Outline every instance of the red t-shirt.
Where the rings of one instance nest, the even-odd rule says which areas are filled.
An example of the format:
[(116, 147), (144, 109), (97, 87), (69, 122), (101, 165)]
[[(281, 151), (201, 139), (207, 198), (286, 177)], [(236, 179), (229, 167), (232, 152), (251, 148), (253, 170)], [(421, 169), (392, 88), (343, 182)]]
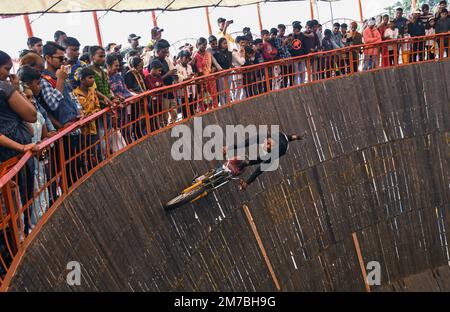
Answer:
[(164, 83), (161, 77), (162, 76), (154, 76), (150, 75), (145, 78), (145, 83), (149, 91), (150, 90), (160, 88), (164, 86)]
[(276, 47), (274, 46), (269, 42), (264, 42), (263, 45), (263, 56), (265, 60), (266, 61), (270, 61), (275, 60), (278, 55), (278, 51)]

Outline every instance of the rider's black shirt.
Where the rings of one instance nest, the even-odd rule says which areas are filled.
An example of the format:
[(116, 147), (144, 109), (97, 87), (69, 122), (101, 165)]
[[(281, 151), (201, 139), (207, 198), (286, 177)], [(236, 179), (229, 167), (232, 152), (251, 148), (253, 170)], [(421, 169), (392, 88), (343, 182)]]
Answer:
[[(271, 138), (275, 141), (275, 145), (272, 149), (277, 147), (279, 152), (278, 154), (278, 158), (283, 157), (287, 152), (289, 148), (289, 142), (294, 141), (293, 135), (287, 135), (281, 131), (278, 136)], [(263, 172), (261, 166), (263, 164), (268, 164), (272, 162), (272, 156), (265, 160), (258, 156), (257, 160), (251, 160), (244, 162), (242, 167), (258, 165), (256, 169), (246, 182), (248, 184), (253, 183)], [(258, 144), (258, 145), (263, 143), (260, 137), (256, 138), (255, 137), (246, 140), (243, 144), (235, 144), (231, 149), (236, 150), (241, 148), (248, 147), (254, 144)]]

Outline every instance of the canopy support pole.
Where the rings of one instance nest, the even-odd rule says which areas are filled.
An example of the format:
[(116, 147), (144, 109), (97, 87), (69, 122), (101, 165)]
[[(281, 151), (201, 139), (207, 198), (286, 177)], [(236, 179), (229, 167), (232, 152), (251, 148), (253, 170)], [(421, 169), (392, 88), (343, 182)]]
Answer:
[(103, 47), (102, 37), (100, 29), (100, 27), (98, 19), (97, 12), (95, 11), (93, 11), (93, 15), (94, 23), (96, 31), (97, 38), (99, 46)]
[(152, 13), (152, 17), (153, 25), (155, 28), (158, 26), (157, 21), (156, 13), (153, 9)]
[[(334, 16), (332, 3), (331, 1), (329, 3), (331, 15), (333, 25), (334, 23)], [(362, 0), (358, 0), (360, 1)]]
[(33, 31), (28, 14), (24, 14), (26, 15), (23, 15), (24, 20), (27, 32), (28, 38), (33, 37)]
[(362, 4), (362, 0), (358, 0), (359, 7), (360, 19), (361, 23), (365, 22), (364, 21), (364, 18)]
[(314, 20), (315, 16), (314, 15), (314, 0), (310, 0), (310, 8), (311, 20)]
[(260, 3), (257, 3), (257, 8), (258, 18), (260, 30), (261, 32), (263, 29), (263, 25), (262, 21), (261, 10)]
[(205, 11), (206, 15), (208, 28), (209, 36), (212, 36), (212, 29), (210, 17), (209, 12), (209, 8), (207, 7), (205, 7)]

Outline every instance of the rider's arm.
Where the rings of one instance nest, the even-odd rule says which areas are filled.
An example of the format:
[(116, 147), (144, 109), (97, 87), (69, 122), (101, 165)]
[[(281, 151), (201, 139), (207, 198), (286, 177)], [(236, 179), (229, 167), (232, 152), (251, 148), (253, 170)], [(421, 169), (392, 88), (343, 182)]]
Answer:
[(288, 139), (289, 143), (290, 142), (301, 140), (304, 140), (306, 137), (306, 133), (305, 133), (301, 135), (294, 134), (290, 135), (286, 135)]

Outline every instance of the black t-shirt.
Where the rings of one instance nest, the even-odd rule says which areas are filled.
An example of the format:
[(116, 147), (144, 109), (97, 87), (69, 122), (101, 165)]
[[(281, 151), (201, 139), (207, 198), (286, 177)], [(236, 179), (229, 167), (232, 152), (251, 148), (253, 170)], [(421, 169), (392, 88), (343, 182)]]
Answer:
[(230, 69), (232, 65), (232, 54), (230, 51), (226, 50), (227, 51), (217, 51), (214, 55), (214, 57), (222, 68), (223, 69)]
[(293, 34), (290, 41), (289, 40), (288, 49), (292, 57), (295, 57), (300, 56), (306, 54), (304, 53), (303, 42), (304, 35), (305, 34), (301, 33), (298, 35)]
[(417, 19), (415, 23), (412, 23), (408, 24), (408, 31), (412, 38), (413, 37), (425, 36), (425, 25), (421, 19)]
[[(161, 76), (163, 76), (167, 74), (170, 70), (168, 62), (167, 63), (166, 59), (163, 60), (159, 59), (163, 65), (162, 72)], [(173, 84), (174, 80), (174, 77), (172, 76), (168, 76), (163, 80), (165, 86), (169, 86)]]
[[(0, 133), (4, 135), (10, 139), (18, 143), (24, 145), (32, 143), (32, 137), (24, 121), (10, 108), (9, 104), (9, 100), (15, 91), (15, 89), (9, 82), (0, 81)], [(5, 161), (19, 154), (14, 151), (7, 149), (3, 147), (0, 147), (0, 161)]]

